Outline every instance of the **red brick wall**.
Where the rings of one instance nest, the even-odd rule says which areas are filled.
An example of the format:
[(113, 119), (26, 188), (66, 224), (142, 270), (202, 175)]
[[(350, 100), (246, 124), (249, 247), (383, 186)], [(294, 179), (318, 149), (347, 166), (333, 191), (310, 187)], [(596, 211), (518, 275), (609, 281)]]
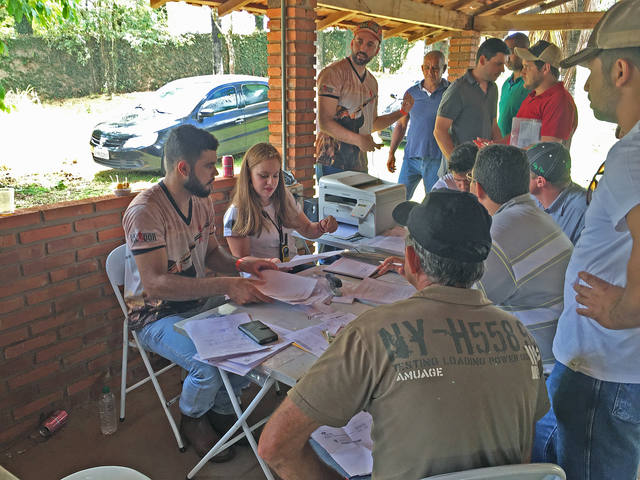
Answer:
[[(287, 167), (304, 187), (304, 196), (313, 196), (315, 183), (314, 177), (315, 151), (315, 111), (316, 103), (315, 82), (316, 0), (286, 0), (286, 50), (286, 72), (287, 80), (285, 101), (288, 109), (287, 122)], [(267, 14), (269, 18), (268, 46), (269, 106), (270, 134), (269, 141), (282, 152), (282, 110), (281, 33), (282, 26), (280, 0), (269, 0)]]
[(449, 41), (448, 75), (448, 79), (452, 81), (465, 74), (467, 69), (475, 67), (475, 58), (480, 42), (480, 32), (472, 31), (462, 31), (451, 37)]
[[(104, 269), (106, 257), (111, 250), (124, 242), (121, 220), (124, 211), (133, 197), (108, 196), (74, 202), (68, 202), (39, 209), (22, 210), (13, 215), (0, 218), (0, 448), (34, 431), (41, 415), (59, 407), (71, 411), (75, 406), (94, 399), (103, 375), (110, 368), (113, 376), (112, 387), (118, 387), (121, 358), (122, 313), (115, 299)], [(222, 218), (236, 179), (221, 178), (214, 183), (217, 231), (222, 233)], [(136, 355), (130, 355), (130, 376), (134, 377), (144, 372)]]

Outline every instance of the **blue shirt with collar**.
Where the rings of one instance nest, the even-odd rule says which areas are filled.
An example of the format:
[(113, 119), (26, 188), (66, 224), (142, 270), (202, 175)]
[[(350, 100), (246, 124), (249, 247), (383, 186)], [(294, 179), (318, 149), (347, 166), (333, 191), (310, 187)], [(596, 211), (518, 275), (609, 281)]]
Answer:
[(441, 152), (435, 139), (433, 133), (437, 113), (443, 94), (450, 84), (447, 79), (441, 79), (441, 82), (434, 92), (430, 94), (422, 88), (423, 81), (418, 82), (406, 91), (414, 98), (414, 104), (410, 112), (410, 119), (407, 136), (407, 143), (404, 152), (404, 158), (423, 158), (441, 159)]
[(536, 201), (543, 210), (550, 215), (568, 237), (575, 246), (584, 227), (584, 218), (587, 207), (586, 198), (586, 190), (572, 181), (556, 198), (549, 207), (545, 209), (540, 202)]

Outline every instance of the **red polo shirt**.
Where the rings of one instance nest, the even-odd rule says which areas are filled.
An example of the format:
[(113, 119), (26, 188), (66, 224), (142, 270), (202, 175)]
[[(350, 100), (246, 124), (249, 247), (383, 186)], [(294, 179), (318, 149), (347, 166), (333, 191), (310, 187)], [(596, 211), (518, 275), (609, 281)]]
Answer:
[(540, 136), (549, 136), (559, 138), (565, 140), (569, 140), (577, 127), (577, 110), (573, 99), (569, 92), (565, 89), (562, 82), (560, 81), (539, 95), (536, 95), (535, 90), (530, 93), (522, 103), (516, 117), (518, 118), (537, 119), (542, 122)]

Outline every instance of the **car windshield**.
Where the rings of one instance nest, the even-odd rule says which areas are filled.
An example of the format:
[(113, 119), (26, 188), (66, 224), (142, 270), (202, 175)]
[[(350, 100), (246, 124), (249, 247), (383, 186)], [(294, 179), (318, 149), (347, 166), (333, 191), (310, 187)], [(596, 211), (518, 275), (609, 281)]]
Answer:
[(211, 82), (171, 82), (156, 91), (147, 106), (160, 113), (170, 113), (179, 116), (185, 116), (189, 114), (200, 100), (210, 91), (213, 86)]

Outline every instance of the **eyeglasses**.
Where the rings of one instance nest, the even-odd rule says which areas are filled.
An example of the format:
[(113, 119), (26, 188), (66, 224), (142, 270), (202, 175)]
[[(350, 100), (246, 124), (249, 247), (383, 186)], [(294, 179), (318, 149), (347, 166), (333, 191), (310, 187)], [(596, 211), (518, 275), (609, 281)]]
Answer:
[(594, 175), (587, 189), (586, 202), (588, 206), (592, 199), (593, 194), (604, 172), (605, 162), (603, 162), (598, 169)]
[(467, 172), (465, 176), (466, 180), (470, 183), (475, 182), (477, 183), (477, 179), (474, 178), (472, 174), (472, 172)]

